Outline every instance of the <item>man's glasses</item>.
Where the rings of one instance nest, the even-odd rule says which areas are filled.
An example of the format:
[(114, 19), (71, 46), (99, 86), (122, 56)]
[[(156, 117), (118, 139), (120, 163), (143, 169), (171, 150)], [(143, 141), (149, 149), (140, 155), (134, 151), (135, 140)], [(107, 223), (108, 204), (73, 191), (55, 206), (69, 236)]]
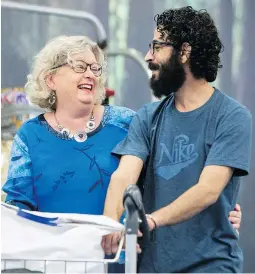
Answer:
[(73, 70), (77, 73), (85, 73), (88, 67), (89, 67), (93, 74), (97, 77), (101, 76), (102, 72), (102, 66), (99, 64), (95, 62), (96, 63), (89, 64), (81, 60), (75, 60), (70, 63), (65, 63), (55, 67), (52, 68), (55, 69), (56, 69), (65, 65), (70, 65)]
[(168, 46), (173, 46), (174, 44), (170, 42), (164, 42), (153, 40), (155, 41), (152, 41), (149, 45), (149, 50), (152, 55), (156, 52), (160, 51), (163, 47)]

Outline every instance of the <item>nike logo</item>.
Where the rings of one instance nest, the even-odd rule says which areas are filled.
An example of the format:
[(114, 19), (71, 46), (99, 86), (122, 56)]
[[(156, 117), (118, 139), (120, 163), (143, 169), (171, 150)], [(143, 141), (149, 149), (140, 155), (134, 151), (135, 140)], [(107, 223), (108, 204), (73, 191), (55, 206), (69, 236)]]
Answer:
[(155, 173), (160, 176), (167, 180), (171, 179), (175, 176), (182, 170), (187, 167), (191, 164), (196, 160), (198, 156), (198, 152), (195, 152), (195, 148), (194, 144), (189, 144), (189, 137), (185, 135), (179, 135), (175, 137), (174, 142), (172, 148), (172, 153), (170, 153), (168, 149), (164, 143), (160, 143), (161, 151), (159, 163), (155, 169)]

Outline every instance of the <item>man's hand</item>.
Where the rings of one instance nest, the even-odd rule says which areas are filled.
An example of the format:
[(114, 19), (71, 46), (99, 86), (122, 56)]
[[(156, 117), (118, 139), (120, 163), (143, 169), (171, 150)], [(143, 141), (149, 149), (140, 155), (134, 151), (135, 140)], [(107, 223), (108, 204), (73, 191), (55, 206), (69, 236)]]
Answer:
[(122, 234), (121, 232), (115, 232), (108, 235), (103, 236), (102, 238), (101, 245), (104, 250), (104, 252), (108, 255), (116, 254), (118, 249), (119, 244)]
[[(116, 254), (118, 249), (120, 240), (122, 236), (122, 233), (120, 232), (116, 232), (111, 234), (103, 236), (102, 238), (101, 245), (104, 250), (105, 254), (109, 255)], [(140, 254), (142, 251), (138, 243), (136, 248), (138, 253)], [(138, 237), (142, 237), (142, 234), (139, 230), (138, 233)], [(125, 240), (124, 243), (123, 248), (125, 248)]]
[(236, 204), (233, 212), (232, 210), (229, 215), (229, 220), (232, 224), (235, 229), (238, 230), (240, 228), (242, 215), (241, 208), (239, 204)]

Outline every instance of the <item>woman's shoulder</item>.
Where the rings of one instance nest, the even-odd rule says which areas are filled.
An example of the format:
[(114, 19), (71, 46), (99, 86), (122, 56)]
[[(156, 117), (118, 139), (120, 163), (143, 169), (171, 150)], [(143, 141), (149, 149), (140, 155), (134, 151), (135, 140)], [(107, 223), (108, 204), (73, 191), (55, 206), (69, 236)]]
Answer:
[(126, 107), (110, 105), (111, 106), (107, 106), (109, 107), (112, 114), (113, 115), (114, 115), (119, 118), (126, 119), (134, 118), (132, 117), (134, 116), (136, 112), (135, 111), (131, 109)]
[(22, 124), (19, 128), (17, 132), (18, 135), (23, 136), (31, 135), (33, 131), (38, 131), (38, 125), (41, 125), (41, 121), (42, 121), (43, 114), (41, 114), (37, 116), (27, 120), (24, 122)]
[(128, 128), (136, 112), (133, 110), (125, 107), (110, 105), (109, 106), (105, 106), (105, 124), (109, 124), (117, 126), (123, 128)]
[(23, 129), (27, 129), (35, 126), (39, 124), (40, 124), (41, 120), (42, 120), (43, 114), (39, 114), (41, 115), (36, 116), (25, 121), (24, 122), (21, 126), (20, 128), (21, 130)]

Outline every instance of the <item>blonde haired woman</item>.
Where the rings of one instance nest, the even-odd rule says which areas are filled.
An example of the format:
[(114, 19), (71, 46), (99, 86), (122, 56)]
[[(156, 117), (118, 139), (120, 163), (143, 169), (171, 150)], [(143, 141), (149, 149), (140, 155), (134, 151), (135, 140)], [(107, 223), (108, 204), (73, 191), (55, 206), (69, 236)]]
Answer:
[(104, 202), (111, 174), (117, 168), (119, 161), (117, 157), (111, 154), (112, 149), (126, 136), (127, 130), (135, 111), (123, 107), (109, 106), (102, 106), (101, 103), (105, 96), (105, 89), (106, 65), (104, 54), (98, 46), (85, 36), (60, 36), (50, 41), (39, 53), (35, 58), (32, 71), (28, 78), (25, 88), (31, 102), (49, 111), (23, 124), (14, 139), (7, 182), (2, 189), (7, 193), (6, 201), (19, 207), (34, 210), (52, 212), (103, 214)]

